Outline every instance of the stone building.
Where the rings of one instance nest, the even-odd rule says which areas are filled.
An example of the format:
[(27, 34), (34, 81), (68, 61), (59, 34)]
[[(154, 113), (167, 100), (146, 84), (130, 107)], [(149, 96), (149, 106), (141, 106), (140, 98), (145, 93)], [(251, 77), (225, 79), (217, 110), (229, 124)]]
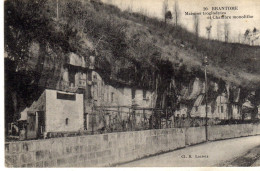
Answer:
[(180, 118), (178, 117), (186, 118), (187, 116), (188, 107), (187, 104), (183, 103), (182, 104), (181, 102), (179, 107), (175, 112), (174, 114), (176, 118), (177, 117)]
[(27, 128), (27, 138), (34, 138), (38, 137), (38, 133), (58, 132), (77, 131), (83, 130), (83, 115), (84, 111), (83, 104), (83, 94), (73, 93), (55, 90), (46, 89), (38, 99), (32, 103), (30, 107), (25, 109), (21, 114), (21, 120), (27, 120), (28, 125)]
[(86, 107), (86, 115), (87, 125), (86, 129), (91, 130), (96, 130), (103, 129), (108, 126), (119, 124), (118, 122), (127, 123), (131, 117), (134, 112), (135, 121), (138, 125), (141, 121), (145, 114), (148, 118), (151, 114), (151, 108), (153, 108), (155, 104), (154, 97), (154, 93), (150, 91), (139, 88), (132, 88), (130, 85), (110, 79), (110, 82), (105, 82), (103, 78), (99, 74), (99, 73), (93, 70), (91, 73), (92, 77), (91, 95), (92, 101), (91, 99), (92, 104), (89, 103)]
[(220, 119), (222, 120), (226, 120), (230, 118), (228, 112), (228, 107), (229, 101), (227, 97), (227, 94), (225, 93), (223, 93), (217, 97), (216, 102), (216, 109), (218, 110), (215, 110), (214, 115), (215, 117)]
[[(205, 94), (200, 94), (195, 101), (191, 111), (191, 117), (198, 117), (205, 118), (206, 116), (206, 107)], [(208, 118), (212, 118), (211, 106), (211, 102), (208, 102), (207, 109), (207, 116)]]
[[(46, 89), (42, 95), (46, 98), (43, 103), (44, 106), (48, 106), (52, 105), (52, 111), (56, 111), (55, 117), (52, 115), (48, 115), (49, 110), (47, 111), (34, 108), (35, 103), (38, 105), (39, 101), (38, 100), (22, 112), (23, 113), (21, 119), (26, 120), (28, 111), (44, 111), (46, 116), (47, 123), (45, 129), (46, 132), (73, 131), (78, 131), (80, 128), (88, 131), (93, 131), (103, 129), (109, 125), (118, 124), (121, 122), (127, 123), (133, 116), (136, 123), (142, 122), (142, 118), (148, 118), (152, 113), (150, 109), (154, 107), (155, 103), (154, 93), (149, 90), (145, 90), (140, 88), (134, 88), (130, 85), (121, 81), (109, 78), (103, 78), (98, 69), (95, 69), (95, 57), (91, 56), (88, 58), (70, 52), (67, 56), (67, 60), (63, 65), (61, 69), (60, 78), (57, 85), (54, 89), (57, 90), (50, 90)], [(68, 94), (63, 96), (75, 96), (77, 100), (61, 100), (53, 97), (55, 93), (61, 93), (61, 91)], [(64, 124), (64, 119), (67, 118), (68, 125)], [(80, 111), (74, 111), (75, 108), (79, 108)], [(79, 117), (79, 112), (80, 114), (80, 120)]]

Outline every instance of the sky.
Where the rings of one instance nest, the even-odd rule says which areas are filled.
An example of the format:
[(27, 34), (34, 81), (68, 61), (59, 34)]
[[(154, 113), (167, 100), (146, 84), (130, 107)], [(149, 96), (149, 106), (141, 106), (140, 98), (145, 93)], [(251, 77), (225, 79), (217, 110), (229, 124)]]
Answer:
[[(245, 32), (246, 29), (254, 30), (254, 26), (255, 27), (260, 30), (260, 0), (177, 0), (180, 11), (180, 22), (182, 26), (186, 28), (190, 31), (194, 31), (194, 25), (193, 16), (189, 15), (185, 15), (185, 12), (203, 12), (203, 7), (208, 7), (208, 12), (212, 11), (212, 7), (216, 7), (237, 6), (238, 10), (232, 11), (218, 11), (221, 12), (226, 12), (228, 16), (237, 16), (250, 15), (254, 18), (240, 19), (213, 19), (211, 22), (212, 27), (211, 34), (211, 38), (217, 39), (217, 27), (224, 32), (224, 22), (229, 23), (230, 34), (229, 38), (231, 42), (236, 41), (234, 42), (239, 42), (239, 33), (240, 35), (240, 41), (243, 41), (242, 36)], [(162, 8), (164, 0), (103, 0), (104, 2), (111, 3), (117, 6), (123, 10), (125, 10), (131, 6), (133, 12), (138, 12), (142, 11), (151, 16), (156, 17), (162, 19)], [(206, 15), (200, 17), (200, 24), (199, 35), (203, 37), (207, 37), (206, 27), (210, 25), (210, 20), (206, 18)], [(173, 11), (173, 7), (176, 0), (168, 0), (169, 8), (170, 11)], [(225, 36), (222, 36), (223, 41)], [(260, 42), (258, 39), (258, 45)]]

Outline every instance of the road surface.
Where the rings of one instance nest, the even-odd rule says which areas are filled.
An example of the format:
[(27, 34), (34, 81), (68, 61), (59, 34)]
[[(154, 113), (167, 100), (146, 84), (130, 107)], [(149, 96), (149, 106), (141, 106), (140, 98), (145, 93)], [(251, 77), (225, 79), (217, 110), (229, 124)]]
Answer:
[[(199, 167), (222, 166), (234, 166), (236, 162), (240, 161), (241, 157), (246, 156), (252, 156), (254, 161), (246, 165), (250, 165), (254, 162), (260, 160), (255, 159), (257, 155), (253, 156), (248, 152), (255, 151), (254, 148), (260, 148), (260, 136), (249, 136), (251, 137), (246, 137), (217, 141), (209, 142), (197, 145), (191, 146), (185, 148), (162, 154), (123, 164), (117, 166), (122, 167), (144, 167), (142, 166), (159, 167)], [(260, 149), (257, 153), (259, 158)]]

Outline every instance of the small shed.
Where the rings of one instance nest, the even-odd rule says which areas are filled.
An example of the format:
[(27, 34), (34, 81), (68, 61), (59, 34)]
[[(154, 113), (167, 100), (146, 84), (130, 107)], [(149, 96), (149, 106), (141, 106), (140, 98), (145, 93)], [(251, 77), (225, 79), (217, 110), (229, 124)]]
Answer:
[[(84, 117), (83, 94), (73, 93), (55, 90), (46, 89), (39, 98), (35, 101), (33, 103), (26, 111), (21, 113), (22, 114), (21, 118), (26, 118), (27, 122), (27, 139), (31, 139), (39, 137), (40, 134), (51, 132), (61, 132), (78, 131), (84, 128)], [(28, 116), (22, 116), (26, 114)]]

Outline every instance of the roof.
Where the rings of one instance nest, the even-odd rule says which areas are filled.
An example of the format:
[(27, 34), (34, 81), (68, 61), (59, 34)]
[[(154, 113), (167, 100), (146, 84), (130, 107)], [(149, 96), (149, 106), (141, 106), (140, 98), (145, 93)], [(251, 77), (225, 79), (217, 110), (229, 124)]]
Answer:
[(254, 107), (251, 103), (250, 101), (246, 101), (242, 106), (244, 108), (254, 108)]
[(204, 94), (200, 94), (197, 98), (194, 104), (194, 106), (200, 106), (202, 103), (204, 99)]

